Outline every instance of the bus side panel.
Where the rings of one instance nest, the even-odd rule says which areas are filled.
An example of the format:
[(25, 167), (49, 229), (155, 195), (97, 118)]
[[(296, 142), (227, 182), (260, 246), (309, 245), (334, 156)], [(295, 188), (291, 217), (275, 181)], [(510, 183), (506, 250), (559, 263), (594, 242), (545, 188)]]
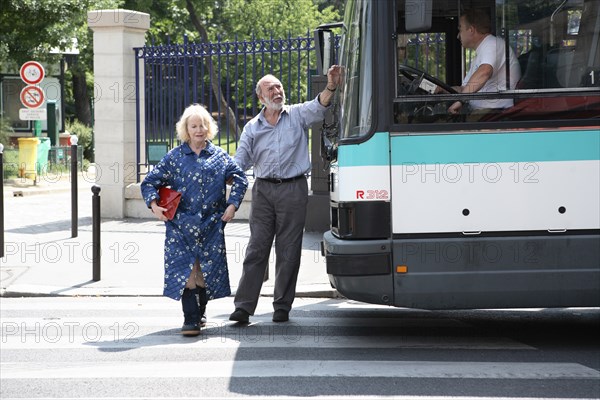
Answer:
[(394, 272), (395, 305), (404, 307), (439, 308), (551, 307), (600, 305), (600, 206), (600, 132), (596, 129), (565, 130), (539, 131), (479, 132), (441, 135), (395, 136), (391, 137), (392, 221), (394, 238), (393, 265), (406, 265), (406, 272)]
[(561, 235), (546, 237), (542, 236), (491, 238), (452, 238), (442, 239), (394, 240), (393, 251), (394, 265), (406, 265), (406, 273), (394, 272), (394, 306), (433, 309), (513, 308), (548, 307), (600, 307), (600, 235)]
[(480, 133), (410, 136), (392, 136), (391, 141), (391, 161), (393, 234), (467, 232), (498, 232), (600, 229), (600, 133), (598, 129), (589, 130)]

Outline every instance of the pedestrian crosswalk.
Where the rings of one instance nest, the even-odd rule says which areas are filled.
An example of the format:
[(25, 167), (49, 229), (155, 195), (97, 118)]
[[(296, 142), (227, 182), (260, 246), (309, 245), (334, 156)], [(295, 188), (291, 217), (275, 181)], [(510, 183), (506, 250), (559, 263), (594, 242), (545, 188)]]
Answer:
[[(519, 363), (495, 362), (449, 362), (427, 361), (371, 361), (323, 360), (299, 360), (294, 362), (275, 360), (259, 360), (257, 361), (214, 361), (210, 363), (210, 368), (202, 372), (202, 378), (251, 377), (354, 377), (417, 378), (502, 379), (591, 379), (598, 378), (598, 371), (575, 363)], [(63, 366), (50, 362), (33, 362), (26, 365), (14, 365), (3, 372), (3, 379), (59, 379), (67, 377), (74, 379), (111, 378), (195, 378), (205, 366), (203, 361), (153, 361), (140, 364), (134, 361), (103, 365), (96, 362), (79, 362)]]
[[(278, 324), (271, 321), (269, 298), (262, 298), (250, 325), (238, 325), (227, 320), (232, 308), (231, 298), (209, 302), (209, 323), (200, 336), (191, 339), (178, 334), (182, 320), (179, 303), (160, 297), (139, 297), (104, 298), (98, 297), (1, 299), (1, 398), (26, 398), (192, 398), (187, 388), (197, 377), (208, 383), (193, 393), (216, 398), (267, 396), (354, 397), (380, 396), (398, 398), (420, 397), (483, 398), (491, 394), (491, 398), (527, 396), (550, 398), (596, 398), (600, 373), (597, 366), (570, 357), (554, 356), (532, 343), (463, 320), (425, 311), (388, 308), (335, 299), (298, 299), (287, 323)], [(511, 382), (504, 393), (491, 389), (499, 382)], [(145, 387), (143, 396), (132, 388)], [(83, 382), (91, 391), (80, 390)], [(598, 346), (590, 350), (598, 355)]]
[[(180, 336), (176, 327), (181, 324), (181, 318), (162, 318), (160, 322), (166, 325), (157, 325), (156, 318), (148, 317), (122, 318), (99, 317), (81, 319), (40, 321), (33, 318), (23, 318), (17, 321), (7, 321), (3, 323), (3, 338), (2, 344), (4, 349), (29, 349), (89, 348), (90, 344), (100, 349), (150, 346), (166, 348), (170, 347), (251, 348), (276, 348), (280, 347), (293, 348), (365, 348), (392, 349), (397, 348), (416, 349), (420, 348), (437, 349), (522, 350), (531, 349), (528, 345), (502, 337), (407, 335), (343, 335), (338, 331), (351, 329), (347, 321), (337, 321), (333, 318), (306, 318), (279, 325), (265, 321), (265, 318), (253, 318), (254, 322), (246, 326), (238, 326), (227, 321), (209, 321), (200, 336), (191, 340)], [(371, 328), (377, 326), (402, 331), (392, 321), (373, 319), (365, 319)]]

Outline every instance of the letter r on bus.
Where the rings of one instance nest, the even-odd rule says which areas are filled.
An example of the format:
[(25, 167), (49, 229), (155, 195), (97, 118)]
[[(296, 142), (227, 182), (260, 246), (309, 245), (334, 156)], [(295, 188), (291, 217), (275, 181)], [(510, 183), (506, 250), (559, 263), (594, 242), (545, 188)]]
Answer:
[(363, 199), (364, 197), (364, 191), (362, 190), (357, 190), (356, 193), (356, 198), (359, 199)]

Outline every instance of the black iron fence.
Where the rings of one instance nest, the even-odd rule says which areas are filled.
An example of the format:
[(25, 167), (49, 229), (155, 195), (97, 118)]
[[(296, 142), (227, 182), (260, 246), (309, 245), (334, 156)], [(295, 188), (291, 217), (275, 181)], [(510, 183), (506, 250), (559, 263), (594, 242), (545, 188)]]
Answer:
[[(258, 112), (260, 105), (255, 94), (255, 86), (258, 79), (269, 73), (278, 77), (284, 86), (287, 100), (290, 104), (305, 101), (310, 90), (310, 76), (316, 72), (316, 58), (314, 54), (314, 40), (308, 31), (306, 37), (257, 39), (227, 42), (201, 43), (189, 43), (186, 37), (183, 44), (171, 44), (136, 48), (136, 93), (143, 91), (144, 104), (137, 103), (138, 166), (150, 165), (159, 150), (176, 146), (175, 124), (183, 111), (189, 104), (198, 103), (205, 105), (219, 125), (219, 134), (213, 141), (230, 153), (235, 153), (243, 125)], [(150, 150), (145, 151), (146, 157), (141, 157), (143, 147)], [(145, 143), (141, 139), (142, 126), (145, 137)], [(142, 111), (145, 118), (141, 120)]]

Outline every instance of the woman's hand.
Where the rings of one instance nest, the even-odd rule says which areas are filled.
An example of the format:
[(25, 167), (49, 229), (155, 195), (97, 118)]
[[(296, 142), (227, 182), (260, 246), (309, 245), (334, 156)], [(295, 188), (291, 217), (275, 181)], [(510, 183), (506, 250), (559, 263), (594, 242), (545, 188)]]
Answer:
[(164, 211), (167, 211), (167, 209), (159, 206), (158, 205), (155, 199), (151, 203), (151, 209), (153, 214), (161, 221), (166, 221), (168, 220), (166, 216), (164, 215)]
[(228, 222), (232, 220), (234, 218), (235, 214), (235, 207), (233, 204), (229, 204), (221, 218), (222, 221)]

